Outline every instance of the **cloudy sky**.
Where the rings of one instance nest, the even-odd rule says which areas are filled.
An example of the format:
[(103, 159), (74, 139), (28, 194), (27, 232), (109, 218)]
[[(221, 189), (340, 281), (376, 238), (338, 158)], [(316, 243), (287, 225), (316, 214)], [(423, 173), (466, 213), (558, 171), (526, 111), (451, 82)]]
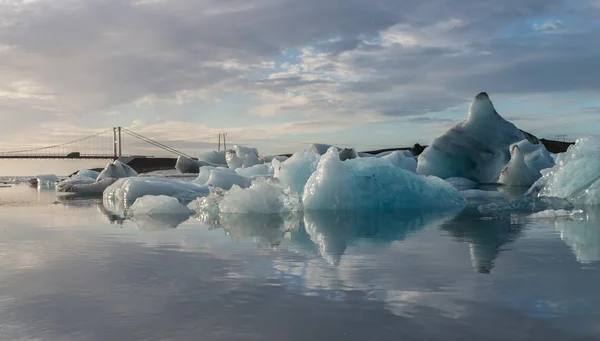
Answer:
[(600, 125), (600, 0), (427, 0), (84, 0), (0, 0), (0, 133), (3, 150), (60, 142), (119, 125), (186, 151), (212, 147), (218, 132), (227, 132), (229, 142), (255, 146), (265, 153), (295, 151), (312, 142), (324, 142), (363, 149), (428, 142), (466, 115), (468, 104), (476, 93), (487, 90), (501, 115), (542, 138), (566, 133), (571, 138), (596, 133)]

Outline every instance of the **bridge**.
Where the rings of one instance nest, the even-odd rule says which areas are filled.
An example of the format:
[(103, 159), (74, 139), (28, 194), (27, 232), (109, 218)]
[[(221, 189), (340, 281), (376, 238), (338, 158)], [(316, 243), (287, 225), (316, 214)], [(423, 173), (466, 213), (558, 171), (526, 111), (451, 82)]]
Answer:
[(123, 141), (122, 136), (124, 134), (149, 144), (178, 156), (193, 157), (187, 154), (125, 128), (119, 127), (114, 127), (95, 134), (64, 143), (48, 146), (19, 150), (4, 152), (0, 152), (0, 159), (106, 159), (110, 159), (114, 160), (122, 158), (150, 158), (153, 156), (148, 156), (123, 154)]

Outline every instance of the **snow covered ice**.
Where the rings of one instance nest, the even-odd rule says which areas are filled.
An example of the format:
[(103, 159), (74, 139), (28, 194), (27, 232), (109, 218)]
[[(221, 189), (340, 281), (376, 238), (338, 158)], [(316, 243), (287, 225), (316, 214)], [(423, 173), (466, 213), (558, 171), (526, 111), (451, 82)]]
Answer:
[(574, 203), (581, 204), (600, 204), (600, 139), (591, 137), (588, 137), (577, 140), (575, 145), (570, 146), (567, 152), (559, 154), (556, 159), (556, 166), (542, 171), (542, 176), (531, 188), (528, 194), (543, 196), (553, 196), (567, 199)]
[(486, 93), (480, 93), (475, 97), (470, 106), (467, 120), (457, 124), (441, 136), (435, 139), (427, 149), (419, 156), (417, 171), (420, 174), (437, 176), (441, 178), (462, 177), (481, 183), (493, 183), (497, 181), (501, 171), (510, 160), (510, 153), (509, 146), (525, 139), (530, 139), (534, 142), (539, 142), (534, 137), (521, 131), (513, 124), (505, 120), (498, 114)]

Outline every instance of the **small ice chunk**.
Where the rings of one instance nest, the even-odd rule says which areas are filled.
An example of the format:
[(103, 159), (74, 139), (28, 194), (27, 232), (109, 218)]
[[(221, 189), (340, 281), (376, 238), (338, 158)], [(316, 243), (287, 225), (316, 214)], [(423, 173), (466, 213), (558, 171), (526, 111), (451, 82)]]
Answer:
[[(542, 143), (537, 144), (533, 144), (526, 139), (525, 139), (515, 144), (511, 145), (511, 148), (516, 145), (524, 156), (524, 160), (528, 167), (537, 173), (544, 169), (550, 168), (555, 165), (555, 161), (552, 155), (545, 147)], [(536, 181), (541, 175), (542, 174), (537, 174)]]
[(320, 155), (314, 152), (299, 152), (292, 155), (289, 159), (284, 162), (280, 162), (277, 160), (273, 160), (272, 163), (274, 171), (274, 177), (291, 187), (291, 189), (300, 195), (303, 194), (305, 185), (310, 177), (317, 168), (320, 157)]
[(179, 156), (176, 163), (175, 167), (180, 173), (185, 174), (195, 174), (199, 173), (199, 168), (207, 166), (213, 167), (217, 167), (220, 165), (202, 161), (188, 158), (184, 156)]
[(108, 178), (113, 178), (117, 179), (129, 177), (137, 177), (137, 172), (127, 165), (123, 163), (116, 159), (113, 163), (109, 163), (99, 175), (95, 180), (98, 181)]
[(551, 219), (561, 217), (568, 217), (576, 215), (581, 214), (585, 211), (581, 210), (572, 210), (574, 211), (561, 209), (559, 210), (546, 210), (542, 211), (529, 215), (530, 218), (543, 219)]
[(107, 188), (119, 179), (113, 178), (107, 178), (96, 181), (90, 178), (84, 177), (78, 177), (74, 179), (68, 179), (57, 184), (56, 189), (59, 192), (69, 193), (92, 194), (96, 194), (101, 195), (104, 191)]
[(305, 187), (302, 200), (306, 210), (314, 210), (369, 209), (383, 211), (387, 210), (408, 209), (417, 207), (462, 208), (466, 204), (465, 200), (453, 186), (436, 177), (424, 177), (394, 166), (389, 161), (376, 158), (359, 158), (342, 162), (335, 148), (330, 148), (328, 152), (321, 157), (316, 170), (310, 177)]
[(199, 185), (203, 185), (206, 184), (210, 177), (211, 171), (215, 170), (218, 171), (228, 173), (236, 173), (235, 170), (223, 167), (216, 167), (206, 166), (201, 168), (198, 176), (195, 180), (191, 181)]
[(194, 212), (182, 204), (175, 198), (167, 196), (145, 196), (137, 199), (129, 209), (127, 209), (126, 216), (134, 222), (140, 229), (147, 230), (158, 230), (168, 228), (175, 228), (190, 217)]
[(190, 209), (183, 205), (175, 198), (168, 196), (161, 195), (157, 196), (147, 195), (134, 200), (136, 201), (127, 209), (127, 216), (146, 215), (150, 216), (161, 215), (187, 215), (188, 217), (193, 213)]
[(133, 177), (129, 178), (120, 179), (107, 188), (103, 194), (104, 200), (122, 201), (128, 205), (134, 203), (136, 199), (148, 195), (164, 195), (174, 197), (183, 200), (192, 200), (198, 197), (208, 195), (210, 191), (208, 186), (203, 186), (190, 182), (181, 181), (172, 179), (148, 177)]
[(228, 167), (232, 169), (251, 167), (252, 166), (263, 163), (259, 158), (259, 154), (257, 148), (252, 148), (240, 146), (235, 145), (233, 149), (226, 152), (226, 158)]
[(89, 177), (87, 178), (97, 179), (97, 178), (99, 175), (101, 173), (93, 170), (86, 169), (82, 169), (77, 172), (76, 175), (80, 176)]
[(478, 206), (483, 204), (494, 203), (507, 203), (509, 200), (508, 196), (505, 193), (493, 191), (489, 191), (473, 189), (469, 189), (460, 192), (470, 206), (476, 205)]
[(272, 164), (258, 164), (250, 167), (244, 168), (238, 168), (234, 171), (239, 175), (246, 177), (268, 176), (272, 176), (274, 172)]
[(320, 154), (318, 155), (323, 155), (332, 147), (336, 148), (336, 150), (340, 151), (341, 149), (342, 148), (332, 146), (327, 144), (315, 143), (316, 144), (311, 144), (306, 150), (306, 152), (310, 152)]
[(498, 215), (513, 213), (534, 213), (551, 209), (555, 209), (572, 210), (574, 207), (572, 203), (564, 199), (553, 197), (526, 197), (524, 198), (504, 203), (495, 203), (485, 204), (478, 207), (479, 211), (484, 214), (500, 214)]
[(221, 166), (225, 166), (227, 165), (226, 156), (226, 151), (212, 151), (208, 152), (202, 153), (198, 155), (198, 161), (204, 162)]
[(291, 190), (287, 185), (276, 179), (268, 178), (257, 178), (248, 188), (244, 189), (238, 186), (233, 186), (228, 192), (218, 191), (218, 190), (203, 198), (199, 198), (188, 206), (198, 212), (218, 213), (284, 213), (302, 211), (302, 205), (298, 194)]
[(354, 148), (343, 148), (339, 153), (340, 160), (343, 161), (357, 158), (359, 156), (357, 152)]
[(509, 162), (501, 172), (498, 182), (505, 185), (512, 186), (531, 186), (541, 175), (538, 170), (531, 169), (525, 161), (525, 156), (521, 151), (517, 143), (511, 146), (511, 158)]
[(56, 175), (52, 174), (43, 174), (45, 175), (40, 175), (36, 176), (37, 182), (38, 187), (53, 187), (60, 180)]
[(229, 190), (232, 186), (236, 185), (242, 188), (246, 188), (250, 186), (252, 180), (234, 173), (224, 172), (217, 170), (211, 170), (209, 178), (205, 185), (220, 188), (225, 190)]
[(394, 166), (416, 173), (417, 167), (417, 160), (411, 156), (407, 156), (404, 151), (394, 151), (380, 158), (391, 162)]

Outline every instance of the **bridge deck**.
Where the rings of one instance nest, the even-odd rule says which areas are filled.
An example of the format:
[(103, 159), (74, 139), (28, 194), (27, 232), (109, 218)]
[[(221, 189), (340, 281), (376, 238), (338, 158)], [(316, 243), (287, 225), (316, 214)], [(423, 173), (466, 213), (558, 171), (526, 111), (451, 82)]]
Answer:
[[(115, 159), (115, 155), (86, 155), (76, 156), (54, 155), (0, 155), (0, 159), (68, 159), (73, 160), (96, 159), (94, 160), (100, 159), (104, 160), (111, 159)], [(145, 158), (145, 156), (137, 156), (135, 157)], [(124, 155), (120, 157), (130, 157)]]

